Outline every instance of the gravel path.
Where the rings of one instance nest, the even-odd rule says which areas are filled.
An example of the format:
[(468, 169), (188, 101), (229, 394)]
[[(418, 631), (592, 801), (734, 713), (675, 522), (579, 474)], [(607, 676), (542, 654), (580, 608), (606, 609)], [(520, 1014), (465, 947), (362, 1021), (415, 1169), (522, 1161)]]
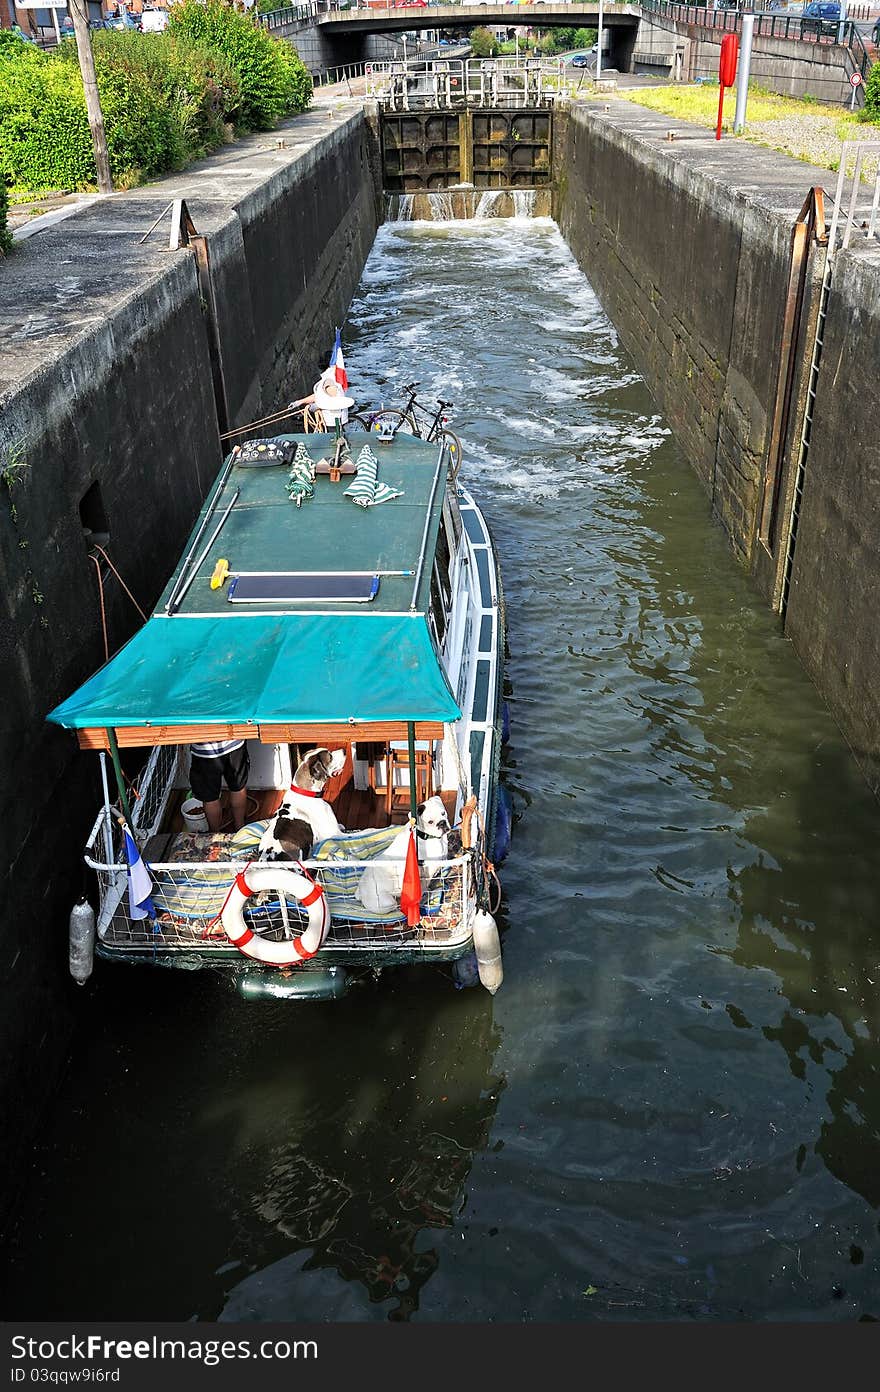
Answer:
[[(839, 118), (815, 114), (792, 114), (781, 118), (747, 123), (745, 137), (824, 167), (835, 169), (839, 166), (842, 141)], [(847, 140), (880, 140), (880, 129), (872, 125), (863, 126), (849, 125), (844, 128)], [(871, 178), (876, 173), (878, 162), (876, 157), (865, 162), (865, 171)]]

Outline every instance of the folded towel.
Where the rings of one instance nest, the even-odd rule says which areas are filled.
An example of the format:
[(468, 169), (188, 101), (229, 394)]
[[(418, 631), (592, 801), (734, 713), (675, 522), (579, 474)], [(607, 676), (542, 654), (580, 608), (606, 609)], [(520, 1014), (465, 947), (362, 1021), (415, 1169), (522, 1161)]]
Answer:
[(360, 506), (366, 508), (403, 495), (403, 490), (395, 489), (377, 480), (378, 460), (367, 443), (358, 454), (356, 462), (356, 477), (345, 491), (345, 496), (349, 497)]

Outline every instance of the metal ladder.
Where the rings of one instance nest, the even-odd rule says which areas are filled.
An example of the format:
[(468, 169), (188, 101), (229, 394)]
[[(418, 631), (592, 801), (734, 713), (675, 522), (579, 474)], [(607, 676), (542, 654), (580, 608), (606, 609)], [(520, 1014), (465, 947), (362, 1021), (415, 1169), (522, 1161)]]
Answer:
[[(831, 284), (837, 255), (847, 248), (855, 231), (869, 239), (880, 236), (880, 141), (844, 142), (840, 161), (834, 207), (829, 232), (816, 327), (798, 454), (787, 536), (786, 551), (780, 607), (780, 612), (784, 620), (789, 599), (806, 469), (809, 455)], [(871, 203), (861, 226), (857, 221), (859, 194), (864, 187), (861, 177), (866, 158), (878, 158)], [(851, 153), (854, 157), (854, 162), (848, 208), (844, 210), (844, 192)]]

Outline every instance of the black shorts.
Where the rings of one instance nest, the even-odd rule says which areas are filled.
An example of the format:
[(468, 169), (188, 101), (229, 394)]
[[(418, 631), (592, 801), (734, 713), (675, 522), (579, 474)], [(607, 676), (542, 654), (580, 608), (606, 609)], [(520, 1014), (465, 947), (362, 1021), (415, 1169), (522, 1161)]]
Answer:
[(231, 792), (237, 792), (246, 788), (249, 772), (249, 751), (244, 743), (241, 747), (225, 755), (213, 757), (203, 757), (192, 752), (190, 770), (191, 792), (201, 803), (219, 801), (223, 779)]

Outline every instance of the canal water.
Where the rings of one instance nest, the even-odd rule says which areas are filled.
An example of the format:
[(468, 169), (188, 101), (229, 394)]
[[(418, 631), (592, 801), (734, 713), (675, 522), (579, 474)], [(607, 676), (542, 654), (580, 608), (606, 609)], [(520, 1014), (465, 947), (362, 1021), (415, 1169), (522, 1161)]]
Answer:
[(454, 399), (453, 422), (464, 443), (463, 476), (484, 506), (500, 550), (509, 616), (511, 738), (504, 767), (516, 825), (503, 874), (505, 984), (493, 1001), (481, 988), (457, 991), (439, 968), (389, 974), (336, 1004), (244, 1004), (213, 976), (101, 968), (81, 999), (82, 1022), (61, 1092), (26, 1182), (1, 1284), (6, 1318), (294, 1320), (852, 1320), (880, 1318), (880, 1178), (878, 814), (843, 740), (708, 515), (708, 503), (582, 274), (549, 221), (389, 224), (380, 232), (342, 338), (354, 395), (361, 404), (400, 404), (402, 384), (417, 378), (422, 396)]

